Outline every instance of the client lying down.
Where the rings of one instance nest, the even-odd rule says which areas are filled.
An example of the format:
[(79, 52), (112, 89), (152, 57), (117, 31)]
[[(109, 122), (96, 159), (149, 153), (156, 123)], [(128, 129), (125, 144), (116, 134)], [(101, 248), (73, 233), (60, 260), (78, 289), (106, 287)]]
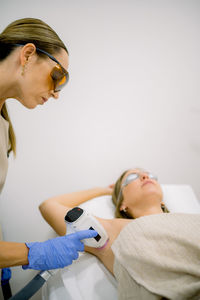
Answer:
[(64, 218), (68, 211), (84, 202), (96, 197), (104, 195), (112, 195), (112, 199), (116, 206), (115, 219), (104, 219), (96, 217), (106, 231), (109, 237), (109, 241), (103, 249), (98, 249), (85, 246), (85, 251), (97, 256), (109, 271), (114, 275), (118, 282), (118, 289), (119, 299), (181, 299), (200, 299), (200, 214), (170, 213), (167, 209), (162, 201), (163, 196), (161, 187), (157, 180), (156, 176), (142, 169), (136, 168), (124, 172), (117, 181), (113, 188), (112, 186), (104, 188), (94, 188), (89, 190), (67, 194), (51, 198), (43, 202), (40, 206), (40, 211), (45, 219), (59, 235), (66, 235), (66, 225)]

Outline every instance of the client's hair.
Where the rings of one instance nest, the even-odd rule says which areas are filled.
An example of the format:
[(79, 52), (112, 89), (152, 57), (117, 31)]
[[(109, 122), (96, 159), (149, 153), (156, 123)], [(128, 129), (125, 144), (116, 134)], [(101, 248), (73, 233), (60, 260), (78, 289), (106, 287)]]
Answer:
[[(121, 192), (120, 198), (119, 195), (121, 188), (122, 181), (124, 176), (129, 170), (125, 170), (127, 171), (124, 171), (117, 181), (116, 181), (112, 196), (112, 200), (116, 208), (115, 211), (115, 217), (118, 218), (134, 219), (133, 215), (132, 217), (128, 212), (121, 211), (120, 209), (123, 199), (123, 195)], [(161, 207), (164, 213), (169, 213), (169, 211), (166, 206), (162, 204)], [(137, 169), (139, 169), (138, 167)], [(119, 197), (119, 199), (117, 198)]]

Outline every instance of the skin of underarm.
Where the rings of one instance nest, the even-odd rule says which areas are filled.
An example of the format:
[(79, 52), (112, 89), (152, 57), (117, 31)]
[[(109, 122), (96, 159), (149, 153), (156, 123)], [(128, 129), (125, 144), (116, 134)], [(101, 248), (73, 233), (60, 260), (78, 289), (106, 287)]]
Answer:
[(132, 220), (122, 219), (103, 219), (96, 217), (98, 221), (99, 221), (106, 231), (109, 237), (109, 240), (107, 244), (104, 249), (93, 248), (86, 246), (85, 247), (85, 251), (90, 253), (98, 257), (108, 270), (114, 275), (113, 273), (114, 259), (114, 254), (111, 248), (112, 245), (115, 240), (118, 236), (121, 230)]

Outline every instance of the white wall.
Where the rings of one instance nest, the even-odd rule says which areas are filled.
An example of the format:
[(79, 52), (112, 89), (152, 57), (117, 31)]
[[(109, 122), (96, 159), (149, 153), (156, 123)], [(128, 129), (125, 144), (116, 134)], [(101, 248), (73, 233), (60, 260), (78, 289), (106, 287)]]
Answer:
[[(139, 166), (149, 169), (158, 174), (161, 183), (190, 184), (199, 198), (200, 196), (199, 174), (200, 166), (200, 104), (199, 75), (200, 67), (199, 52), (200, 2), (196, 0), (154, 0), (120, 0), (94, 0), (26, 1), (19, 0), (15, 1), (1, 0), (0, 5), (1, 31), (13, 20), (24, 17), (34, 17), (41, 18), (54, 28), (66, 44), (70, 53), (70, 83), (61, 94), (58, 101), (51, 100), (43, 106), (29, 111), (14, 100), (7, 101), (17, 136), (17, 160), (10, 159), (9, 173), (0, 203), (0, 215), (4, 230), (5, 240), (21, 242), (28, 241), (42, 241), (54, 235), (41, 216), (38, 209), (39, 203), (50, 196), (100, 185), (107, 185), (114, 182), (122, 171), (133, 166)], [(18, 267), (13, 269), (12, 288), (15, 293), (37, 272), (31, 271), (23, 271)], [(40, 299), (40, 293), (33, 298)]]

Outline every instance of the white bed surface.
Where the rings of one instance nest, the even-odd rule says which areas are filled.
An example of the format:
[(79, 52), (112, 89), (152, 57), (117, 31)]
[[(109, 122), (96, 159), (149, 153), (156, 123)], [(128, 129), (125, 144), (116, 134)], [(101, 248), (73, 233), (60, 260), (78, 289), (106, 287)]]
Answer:
[(97, 300), (117, 300), (117, 283), (115, 279), (112, 275), (96, 257), (88, 253), (81, 253), (78, 260), (74, 261), (73, 265), (67, 267), (62, 270), (59, 270), (55, 275), (51, 277), (45, 285), (42, 290), (42, 299), (57, 300), (65, 299), (70, 300), (90, 300), (88, 299)]

